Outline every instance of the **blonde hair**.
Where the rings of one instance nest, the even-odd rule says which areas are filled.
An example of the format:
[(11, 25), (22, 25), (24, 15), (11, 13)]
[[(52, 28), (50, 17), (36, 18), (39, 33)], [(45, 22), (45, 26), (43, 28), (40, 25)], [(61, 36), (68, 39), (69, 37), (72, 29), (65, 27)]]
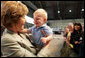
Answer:
[(28, 12), (28, 7), (27, 9), (26, 5), (23, 4), (23, 3), (15, 1), (7, 1), (7, 3), (6, 1), (1, 9), (1, 24), (2, 24), (7, 28), (12, 27), (12, 24), (15, 24), (19, 22), (20, 18), (27, 14)]
[(43, 17), (43, 18), (47, 20), (48, 16), (46, 11), (45, 10), (40, 8), (41, 9), (37, 9), (33, 14), (33, 15), (37, 14), (41, 14)]

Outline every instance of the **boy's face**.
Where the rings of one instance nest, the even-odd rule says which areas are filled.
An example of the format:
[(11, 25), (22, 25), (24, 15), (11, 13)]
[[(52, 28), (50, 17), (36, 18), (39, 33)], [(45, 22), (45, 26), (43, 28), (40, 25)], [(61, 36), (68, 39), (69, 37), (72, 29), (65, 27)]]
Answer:
[(36, 27), (40, 27), (41, 26), (45, 23), (45, 19), (41, 16), (43, 15), (37, 14), (35, 14), (34, 17), (34, 25), (35, 23)]

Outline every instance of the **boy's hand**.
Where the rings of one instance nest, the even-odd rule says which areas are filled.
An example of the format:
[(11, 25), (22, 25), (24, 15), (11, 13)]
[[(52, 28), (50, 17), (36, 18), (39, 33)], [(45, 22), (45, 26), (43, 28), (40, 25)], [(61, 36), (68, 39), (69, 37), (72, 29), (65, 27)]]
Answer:
[(41, 37), (41, 41), (46, 44), (47, 40), (47, 38), (45, 37)]

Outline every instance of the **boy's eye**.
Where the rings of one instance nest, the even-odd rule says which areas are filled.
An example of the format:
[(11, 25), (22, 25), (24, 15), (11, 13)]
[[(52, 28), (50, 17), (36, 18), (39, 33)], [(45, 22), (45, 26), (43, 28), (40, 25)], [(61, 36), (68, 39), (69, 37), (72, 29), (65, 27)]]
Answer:
[(39, 18), (36, 18), (36, 20), (39, 20)]

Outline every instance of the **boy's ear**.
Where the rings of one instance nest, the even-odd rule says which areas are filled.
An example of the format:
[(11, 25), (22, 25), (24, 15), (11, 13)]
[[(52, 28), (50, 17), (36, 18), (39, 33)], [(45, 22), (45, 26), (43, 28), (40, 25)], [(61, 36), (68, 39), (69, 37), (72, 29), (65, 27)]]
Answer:
[(47, 22), (47, 19), (44, 19), (44, 22)]

